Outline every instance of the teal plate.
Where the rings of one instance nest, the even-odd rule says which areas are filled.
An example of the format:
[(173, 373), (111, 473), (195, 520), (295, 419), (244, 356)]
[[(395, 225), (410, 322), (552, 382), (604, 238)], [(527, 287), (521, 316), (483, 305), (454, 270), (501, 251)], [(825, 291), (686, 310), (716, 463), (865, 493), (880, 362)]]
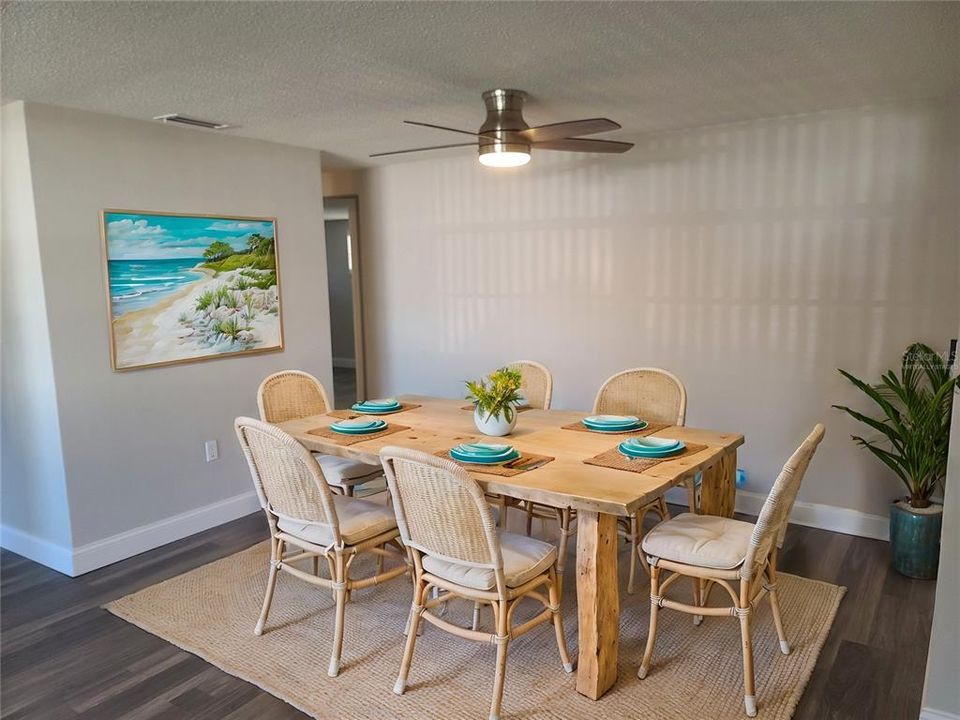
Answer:
[(514, 449), (509, 453), (501, 457), (484, 457), (473, 455), (464, 455), (457, 453), (454, 448), (449, 451), (451, 457), (460, 462), (468, 464), (489, 465), (499, 464), (511, 461), (520, 457), (520, 453)]
[(389, 426), (385, 423), (379, 424), (367, 427), (358, 427), (356, 428), (340, 426), (336, 423), (330, 425), (331, 430), (338, 433), (348, 435), (359, 435), (370, 434), (382, 431)]
[(685, 449), (685, 445), (681, 442), (678, 446), (656, 451), (638, 450), (622, 442), (618, 447), (619, 452), (627, 457), (636, 458), (663, 458), (672, 456), (679, 453)]

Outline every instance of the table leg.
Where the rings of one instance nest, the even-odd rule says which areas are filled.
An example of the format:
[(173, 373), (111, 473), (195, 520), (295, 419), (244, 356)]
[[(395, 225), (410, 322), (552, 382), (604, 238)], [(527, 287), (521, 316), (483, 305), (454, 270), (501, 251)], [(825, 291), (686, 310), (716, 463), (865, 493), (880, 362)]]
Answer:
[(576, 688), (578, 692), (594, 700), (599, 699), (616, 681), (619, 634), (619, 599), (617, 549), (618, 545), (617, 518), (612, 515), (581, 511), (578, 512), (577, 579), (577, 593), (579, 624), (579, 653)]
[(726, 517), (732, 517), (734, 513), (736, 486), (737, 452), (734, 448), (719, 458), (715, 464), (703, 471), (701, 491), (701, 514), (705, 514)]

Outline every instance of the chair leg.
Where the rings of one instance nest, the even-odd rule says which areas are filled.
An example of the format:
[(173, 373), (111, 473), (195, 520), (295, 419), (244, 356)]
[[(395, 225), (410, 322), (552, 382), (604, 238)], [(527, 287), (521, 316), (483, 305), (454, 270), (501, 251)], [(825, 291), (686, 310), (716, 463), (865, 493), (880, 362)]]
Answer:
[(744, 683), (744, 703), (746, 714), (750, 717), (756, 716), (757, 712), (754, 678), (753, 653), (750, 625), (750, 610), (749, 605), (745, 608), (737, 609), (740, 621), (742, 646)]
[(776, 572), (771, 566), (767, 571), (769, 583), (769, 588), (768, 592), (771, 608), (776, 630), (778, 637), (782, 654), (789, 655), (792, 650), (787, 640), (783, 626), (778, 593), (776, 586)]
[(661, 495), (657, 501), (657, 511), (661, 521), (669, 520), (671, 516), (665, 500), (665, 497)]
[(655, 643), (657, 628), (658, 612), (660, 608), (659, 601), (659, 590), (660, 568), (653, 565), (650, 569), (650, 595), (651, 599), (650, 616), (650, 623), (645, 651), (642, 661), (637, 674), (639, 679), (643, 679), (648, 675)]
[(630, 524), (629, 535), (627, 539), (629, 550), (629, 572), (627, 590), (627, 594), (633, 594), (639, 546), (639, 528), (640, 518), (639, 512), (630, 517)]
[(400, 696), (404, 693), (418, 633), (421, 622), (421, 616), (424, 611), (424, 605), (426, 585), (416, 579), (413, 599), (408, 620), (405, 647), (400, 669), (394, 688), (394, 693)]
[[(706, 605), (705, 588), (705, 580), (701, 578), (692, 577), (693, 585), (694, 606), (702, 607)], [(702, 624), (704, 617), (703, 615), (693, 615), (693, 623), (696, 627)]]
[(481, 601), (474, 601), (473, 614), (471, 628), (474, 632), (478, 629), (480, 620), (481, 605)]
[(508, 609), (506, 603), (502, 601), (497, 602), (498, 609), (496, 613), (497, 621), (497, 633), (495, 640), (497, 647), (497, 655), (493, 694), (489, 716), (489, 720), (500, 720), (500, 715), (505, 676), (507, 656), (507, 651), (509, 640), (509, 632), (507, 624), (507, 613)]
[(352, 485), (348, 485), (344, 487), (343, 491), (345, 496), (349, 497), (353, 497), (354, 493), (354, 488)]
[(696, 479), (695, 477), (689, 477), (684, 480), (684, 484), (687, 490), (688, 500), (688, 511), (693, 514), (698, 514), (697, 490)]
[(312, 559), (312, 572), (314, 576), (319, 576), (319, 555), (314, 555)]
[(275, 589), (280, 562), (283, 554), (283, 541), (271, 538), (271, 556), (269, 573), (261, 612), (254, 630), (255, 635), (262, 635), (264, 626), (270, 609)]
[(563, 628), (560, 604), (560, 590), (558, 577), (556, 572), (552, 567), (549, 572), (550, 579), (548, 597), (553, 615), (553, 622), (555, 630), (559, 653), (564, 671), (568, 673), (572, 672), (573, 668), (567, 647), (566, 640)]
[(333, 644), (330, 662), (327, 676), (336, 677), (339, 673), (343, 641), (345, 607), (347, 600), (347, 581), (345, 565), (342, 555), (338, 554), (335, 561), (335, 570), (334, 581), (335, 585), (336, 611)]
[(562, 595), (563, 579), (567, 550), (568, 542), (570, 536), (571, 512), (570, 508), (564, 508), (557, 511), (560, 530), (560, 536), (558, 546), (557, 570), (558, 586)]

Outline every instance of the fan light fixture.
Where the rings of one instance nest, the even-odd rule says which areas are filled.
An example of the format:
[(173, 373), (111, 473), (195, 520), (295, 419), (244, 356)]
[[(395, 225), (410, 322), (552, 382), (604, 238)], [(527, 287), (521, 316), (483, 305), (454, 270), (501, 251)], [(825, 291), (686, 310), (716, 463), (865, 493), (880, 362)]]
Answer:
[(479, 162), (488, 167), (500, 168), (517, 167), (525, 165), (530, 161), (529, 147), (521, 144), (505, 144), (498, 143), (479, 147)]

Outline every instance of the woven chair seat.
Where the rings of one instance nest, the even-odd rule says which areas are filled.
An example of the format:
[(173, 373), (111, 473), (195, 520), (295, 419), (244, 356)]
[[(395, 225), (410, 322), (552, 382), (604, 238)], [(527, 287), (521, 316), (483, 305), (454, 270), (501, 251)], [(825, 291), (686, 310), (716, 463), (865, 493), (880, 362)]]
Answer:
[[(344, 544), (353, 545), (386, 532), (398, 526), (393, 511), (390, 507), (367, 501), (338, 495), (332, 497), (339, 523), (341, 536)], [(278, 522), (279, 529), (288, 534), (316, 545), (327, 546), (334, 542), (329, 525), (308, 522), (291, 518), (279, 517)]]
[(718, 569), (736, 569), (745, 560), (754, 528), (753, 524), (733, 519), (715, 516), (685, 513), (660, 523), (647, 533), (642, 542), (643, 550), (648, 556), (694, 566)]
[[(500, 540), (503, 562), (504, 581), (508, 587), (518, 587), (537, 576), (547, 571), (556, 560), (557, 552), (555, 545), (526, 536), (509, 533), (500, 533)], [(429, 555), (424, 555), (421, 561), (425, 570), (437, 576), (456, 584), (479, 590), (491, 590), (497, 585), (493, 569), (473, 567), (440, 559)]]
[(328, 484), (343, 487), (359, 484), (359, 481), (363, 481), (383, 475), (382, 466), (378, 465), (373, 465), (359, 461), (321, 453), (312, 453), (323, 471), (324, 477)]
[(701, 567), (715, 568), (719, 570), (732, 570), (739, 567), (747, 556), (753, 524), (730, 518), (718, 517), (714, 515), (695, 515), (691, 513), (684, 513), (658, 524), (643, 537), (643, 551), (651, 557)]

